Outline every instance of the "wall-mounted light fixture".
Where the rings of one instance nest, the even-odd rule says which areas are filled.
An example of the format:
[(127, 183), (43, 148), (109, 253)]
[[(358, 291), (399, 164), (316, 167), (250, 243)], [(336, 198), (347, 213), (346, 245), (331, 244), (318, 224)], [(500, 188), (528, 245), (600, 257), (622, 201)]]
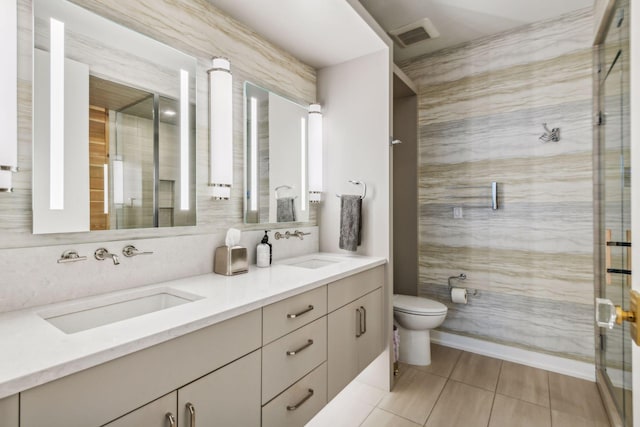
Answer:
[(187, 211), (190, 209), (189, 186), (190, 174), (189, 166), (190, 162), (189, 145), (190, 134), (189, 115), (189, 110), (190, 106), (189, 95), (190, 91), (189, 86), (189, 72), (181, 68), (180, 73), (180, 210)]
[(17, 172), (17, 1), (3, 1), (0, 5), (0, 53), (3, 59), (3, 65), (0, 69), (0, 125), (3, 135), (0, 139), (0, 192), (13, 192), (12, 173)]
[(307, 195), (306, 191), (307, 183), (307, 142), (308, 138), (307, 127), (307, 119), (304, 117), (302, 117), (300, 127), (300, 151), (301, 175), (300, 173), (301, 181), (301, 191), (300, 210), (305, 212), (307, 203)]
[(65, 24), (51, 17), (50, 22), (50, 157), (50, 210), (64, 210), (64, 143), (65, 129), (64, 125), (65, 89), (65, 48), (64, 44), (65, 32)]
[(103, 213), (108, 215), (109, 211), (109, 166), (106, 162), (103, 166), (103, 178), (104, 198), (103, 196), (104, 206)]
[(319, 203), (321, 200), (321, 196), (323, 189), (323, 162), (322, 158), (323, 153), (322, 118), (321, 106), (318, 104), (311, 104), (309, 108), (308, 133), (308, 173), (309, 181), (308, 185), (309, 191), (309, 199), (310, 203)]
[(124, 163), (121, 157), (116, 155), (116, 158), (112, 161), (113, 189), (113, 203), (117, 205), (122, 205), (124, 202)]
[(213, 187), (213, 198), (219, 200), (230, 200), (231, 188), (233, 181), (233, 141), (232, 118), (232, 78), (229, 59), (216, 57), (212, 60), (212, 67), (209, 71), (210, 96), (209, 147), (210, 154), (209, 165), (209, 186)]
[(249, 194), (250, 196), (250, 211), (258, 211), (258, 139), (257, 135), (258, 131), (258, 123), (257, 99), (251, 96), (249, 104), (250, 124), (250, 151), (249, 156), (250, 160), (249, 164), (250, 170)]

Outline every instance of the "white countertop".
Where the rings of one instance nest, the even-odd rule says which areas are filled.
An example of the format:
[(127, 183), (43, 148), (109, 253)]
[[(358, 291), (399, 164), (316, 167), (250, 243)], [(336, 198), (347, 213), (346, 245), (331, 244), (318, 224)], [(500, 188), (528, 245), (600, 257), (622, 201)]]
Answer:
[(223, 276), (211, 273), (107, 294), (114, 297), (121, 297), (144, 290), (160, 288), (169, 288), (197, 295), (204, 298), (189, 303), (102, 326), (71, 334), (64, 333), (43, 319), (38, 313), (57, 311), (71, 304), (85, 304), (104, 297), (105, 295), (0, 314), (0, 398), (5, 397), (106, 362), (231, 318), (379, 265), (387, 263), (384, 258), (337, 254), (310, 254), (299, 260), (324, 257), (341, 261), (316, 269), (310, 269), (288, 265), (297, 259), (276, 261), (270, 268), (258, 268), (254, 265), (250, 266), (248, 273), (235, 276)]

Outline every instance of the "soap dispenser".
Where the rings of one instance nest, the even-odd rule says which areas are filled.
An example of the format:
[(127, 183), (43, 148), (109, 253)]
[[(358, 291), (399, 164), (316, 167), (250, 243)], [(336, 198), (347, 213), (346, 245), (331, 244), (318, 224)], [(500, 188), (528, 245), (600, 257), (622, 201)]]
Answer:
[(256, 250), (257, 250), (256, 254), (257, 266), (260, 267), (269, 267), (272, 261), (272, 246), (268, 240), (268, 230), (266, 230), (260, 244), (258, 244)]

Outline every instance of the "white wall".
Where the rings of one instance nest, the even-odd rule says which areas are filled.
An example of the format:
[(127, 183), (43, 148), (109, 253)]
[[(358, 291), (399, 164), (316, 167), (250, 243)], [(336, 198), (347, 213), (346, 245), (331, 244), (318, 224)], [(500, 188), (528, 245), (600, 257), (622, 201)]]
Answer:
[(389, 158), (390, 112), (389, 100), (390, 60), (388, 51), (381, 51), (342, 64), (318, 70), (318, 99), (323, 109), (323, 128), (324, 150), (323, 155), (324, 199), (318, 214), (320, 229), (320, 250), (330, 252), (346, 252), (339, 249), (340, 201), (336, 194), (360, 194), (361, 187), (350, 184), (348, 179), (364, 181), (367, 186), (367, 196), (363, 202), (362, 244), (358, 249), (358, 254), (389, 258), (390, 196)]
[(318, 223), (320, 231), (320, 251), (347, 253), (339, 248), (340, 200), (335, 193), (360, 194), (361, 187), (350, 184), (348, 180), (358, 180), (367, 183), (367, 194), (363, 204), (362, 245), (357, 249), (357, 254), (384, 257), (389, 261), (386, 268), (387, 286), (383, 301), (383, 327), (387, 332), (384, 352), (361, 374), (360, 379), (373, 385), (390, 390), (392, 385), (391, 348), (393, 270), (392, 257), (392, 210), (390, 165), (392, 160), (389, 142), (392, 121), (391, 86), (392, 70), (391, 49), (384, 50), (357, 58), (347, 62), (318, 70), (317, 77), (318, 102), (323, 106), (323, 155), (324, 199), (318, 212)]

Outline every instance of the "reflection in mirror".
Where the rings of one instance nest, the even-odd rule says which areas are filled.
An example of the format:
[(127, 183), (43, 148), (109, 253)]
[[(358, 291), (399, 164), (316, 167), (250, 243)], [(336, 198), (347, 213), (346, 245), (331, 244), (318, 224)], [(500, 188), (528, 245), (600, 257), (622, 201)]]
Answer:
[[(65, 0), (34, 0), (34, 69), (34, 233), (196, 225), (195, 187), (195, 83), (196, 59), (92, 13)], [(60, 206), (53, 208), (54, 188), (48, 184), (55, 175), (53, 135), (56, 123), (63, 123), (62, 131)], [(59, 64), (58, 73), (63, 76), (60, 90), (63, 108), (55, 109), (54, 64)], [(55, 25), (62, 28), (64, 44), (57, 50), (52, 31)], [(86, 228), (78, 228), (77, 224), (85, 222), (86, 215)], [(76, 68), (76, 76), (69, 75)]]
[(245, 82), (245, 163), (246, 182), (245, 201), (245, 223), (303, 222), (309, 220), (309, 207), (307, 193), (307, 136), (308, 107), (302, 105), (257, 86), (249, 82)]

